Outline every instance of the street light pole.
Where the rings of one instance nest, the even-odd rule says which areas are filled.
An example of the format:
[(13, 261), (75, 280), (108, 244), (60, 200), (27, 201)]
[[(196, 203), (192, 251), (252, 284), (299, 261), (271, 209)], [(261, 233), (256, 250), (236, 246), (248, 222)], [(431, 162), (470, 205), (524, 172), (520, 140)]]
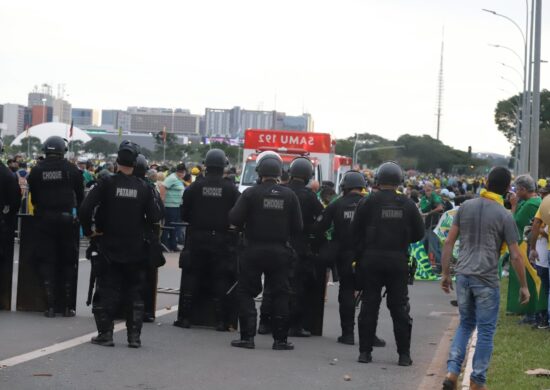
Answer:
[(540, 74), (541, 52), (541, 24), (542, 0), (536, 0), (536, 8), (534, 22), (535, 29), (534, 44), (534, 58), (533, 83), (532, 123), (533, 122), (531, 139), (530, 172), (532, 177), (536, 179), (538, 178), (539, 170), (539, 137), (540, 115)]
[(523, 82), (522, 105), (522, 111), (521, 115), (522, 119), (521, 131), (522, 137), (521, 163), (520, 168), (521, 173), (527, 172), (528, 158), (529, 153), (528, 150), (529, 140), (525, 138), (529, 136), (529, 126), (527, 126), (526, 120), (529, 115), (525, 115), (529, 111), (529, 104), (526, 97), (527, 87), (528, 60), (527, 45), (527, 40), (526, 35), (529, 22), (529, 15), (528, 0), (526, 0), (526, 16), (527, 16), (525, 33), (522, 29), (514, 20), (504, 15), (500, 14), (495, 11), (486, 9), (481, 9), (484, 11), (503, 18), (512, 23), (519, 31), (522, 37), (524, 44), (524, 71)]

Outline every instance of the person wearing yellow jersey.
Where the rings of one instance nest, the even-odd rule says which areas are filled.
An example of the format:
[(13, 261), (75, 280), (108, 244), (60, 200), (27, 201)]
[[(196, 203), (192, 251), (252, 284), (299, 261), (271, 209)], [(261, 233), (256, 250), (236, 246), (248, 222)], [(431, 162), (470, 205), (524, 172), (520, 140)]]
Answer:
[[(548, 251), (550, 248), (550, 244), (548, 241), (548, 227), (542, 222), (540, 207), (534, 218), (529, 241), (530, 252), (529, 253), (529, 261), (536, 267), (537, 273), (541, 280), (541, 288), (539, 297), (537, 319), (537, 326), (540, 330), (549, 328), (548, 303), (549, 284), (550, 278), (548, 266)], [(550, 186), (548, 185), (540, 189), (539, 192), (542, 198), (546, 197), (550, 192)]]

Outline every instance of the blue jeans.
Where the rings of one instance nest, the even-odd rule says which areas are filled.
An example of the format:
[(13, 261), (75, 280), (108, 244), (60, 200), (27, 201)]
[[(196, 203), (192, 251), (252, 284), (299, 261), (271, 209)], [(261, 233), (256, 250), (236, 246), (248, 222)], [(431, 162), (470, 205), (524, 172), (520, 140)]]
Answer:
[(162, 243), (171, 251), (177, 251), (177, 238), (181, 231), (181, 227), (172, 225), (175, 222), (180, 222), (181, 219), (180, 214), (180, 207), (165, 207), (165, 226), (175, 228), (173, 229), (163, 231), (161, 239)]
[(459, 375), (465, 356), (468, 342), (476, 326), (478, 331), (476, 348), (473, 358), (473, 371), (470, 379), (478, 385), (484, 385), (486, 381), (486, 375), (493, 349), (493, 342), (499, 310), (500, 296), (499, 288), (490, 287), (483, 283), (475, 277), (463, 275), (456, 275), (456, 289), (460, 319), (460, 323), (456, 331), (451, 348), (448, 361), (448, 372)]

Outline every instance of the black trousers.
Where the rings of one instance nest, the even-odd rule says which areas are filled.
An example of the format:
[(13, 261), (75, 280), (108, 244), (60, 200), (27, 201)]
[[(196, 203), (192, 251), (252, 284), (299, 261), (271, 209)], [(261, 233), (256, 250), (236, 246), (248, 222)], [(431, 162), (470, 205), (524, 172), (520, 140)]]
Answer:
[[(122, 263), (112, 262), (103, 265), (97, 279), (96, 291), (94, 293), (92, 310), (95, 315), (104, 319), (104, 326), (108, 328), (112, 328), (112, 323), (117, 314), (119, 306), (123, 305), (127, 320), (127, 322), (132, 323), (139, 320), (138, 318), (133, 318), (134, 311), (143, 313), (143, 291), (145, 280), (145, 265), (142, 263)], [(110, 329), (97, 329), (103, 331)], [(98, 327), (103, 326), (98, 324)]]
[[(55, 289), (57, 285), (64, 284), (67, 290), (66, 295), (74, 295), (74, 291), (76, 283), (76, 274), (78, 262), (78, 239), (79, 229), (72, 216), (68, 213), (63, 214), (36, 216), (36, 230), (34, 256), (33, 256), (38, 265), (40, 273), (47, 288)], [(63, 280), (58, 280), (57, 276), (61, 276)], [(57, 272), (60, 266), (62, 272)]]
[(345, 334), (354, 334), (355, 316), (355, 283), (352, 265), (354, 257), (353, 252), (346, 251), (339, 254), (337, 263), (337, 267), (339, 278), (339, 290), (338, 297), (340, 318), (342, 333)]
[(254, 337), (256, 329), (257, 312), (254, 299), (262, 290), (261, 275), (265, 274), (265, 285), (271, 296), (271, 310), (273, 329), (273, 337), (277, 340), (286, 338), (288, 333), (289, 299), (289, 274), (291, 263), (292, 253), (291, 249), (279, 244), (254, 243), (245, 248), (241, 256), (239, 282), (236, 289), (239, 306), (239, 317), (241, 328), (241, 335), (245, 337)]
[(360, 352), (372, 352), (377, 325), (380, 305), (382, 297), (382, 289), (386, 287), (387, 299), (387, 305), (393, 321), (394, 334), (399, 354), (410, 352), (412, 320), (409, 314), (410, 310), (408, 294), (408, 268), (406, 256), (386, 255), (379, 253), (366, 253), (360, 261), (360, 275), (363, 292), (363, 298), (358, 322), (359, 330)]

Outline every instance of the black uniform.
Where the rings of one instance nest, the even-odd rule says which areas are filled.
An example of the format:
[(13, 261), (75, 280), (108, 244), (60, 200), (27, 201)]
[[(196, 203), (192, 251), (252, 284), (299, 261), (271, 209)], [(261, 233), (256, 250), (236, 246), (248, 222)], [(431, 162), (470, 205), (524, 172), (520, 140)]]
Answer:
[[(74, 296), (77, 276), (76, 274), (79, 248), (79, 229), (75, 209), (79, 207), (84, 197), (84, 191), (83, 176), (76, 166), (60, 156), (54, 155), (49, 155), (31, 170), (27, 181), (36, 219), (35, 258), (38, 262), (44, 282), (48, 309), (53, 309), (55, 297), (55, 286), (59, 283), (64, 282), (65, 294), (65, 305), (67, 309), (74, 309), (72, 301)], [(56, 280), (56, 268), (58, 264), (63, 268), (63, 282)]]
[(149, 226), (159, 221), (162, 217), (162, 210), (157, 203), (151, 190), (145, 182), (137, 177), (120, 173), (103, 179), (90, 192), (82, 204), (79, 213), (84, 234), (89, 237), (92, 233), (92, 226), (95, 222), (95, 230), (104, 234), (93, 239), (98, 243), (98, 260), (94, 265), (97, 281), (97, 288), (93, 298), (93, 311), (99, 333), (112, 332), (113, 326), (113, 319), (123, 298), (126, 305), (128, 335), (137, 333), (138, 339), (141, 330), (144, 307), (142, 292), (149, 252), (145, 238)]
[(272, 295), (272, 320), (273, 336), (276, 341), (286, 341), (288, 333), (289, 299), (289, 288), (288, 281), (293, 251), (289, 246), (289, 241), (300, 236), (303, 227), (301, 211), (298, 199), (291, 189), (277, 184), (275, 180), (269, 180), (245, 190), (229, 215), (229, 222), (239, 227), (244, 227), (245, 231), (246, 246), (241, 256), (239, 282), (237, 286), (237, 294), (239, 302), (239, 317), (242, 339), (248, 339), (253, 338), (256, 332), (257, 314), (254, 299), (262, 290), (261, 275), (265, 273), (265, 285)]
[(409, 245), (422, 239), (424, 232), (424, 225), (419, 212), (414, 203), (404, 195), (398, 194), (392, 190), (381, 190), (360, 201), (356, 210), (351, 227), (354, 249), (359, 262), (360, 277), (363, 293), (363, 299), (359, 319), (360, 352), (370, 354), (372, 350), (377, 324), (382, 288), (386, 287), (387, 297), (387, 305), (392, 317), (398, 354), (409, 356), (411, 338), (412, 320), (409, 314), (410, 309), (408, 295), (408, 264), (407, 253)]
[(314, 192), (306, 186), (305, 182), (299, 180), (291, 179), (287, 186), (297, 195), (302, 213), (303, 225), (303, 233), (293, 238), (290, 242), (297, 255), (295, 259), (293, 270), (290, 280), (291, 293), (290, 308), (290, 335), (299, 336), (309, 335), (309, 331), (304, 331), (304, 321), (303, 314), (307, 304), (306, 300), (307, 288), (313, 288), (314, 277), (318, 276), (325, 279), (325, 275), (316, 275), (314, 265), (314, 249), (312, 245), (313, 226), (316, 220), (322, 213), (323, 207)]
[(0, 161), (0, 279), (0, 309), (5, 310), (9, 310), (11, 303), (11, 283), (13, 263), (14, 245), (14, 234), (16, 226), (17, 217), (17, 213), (20, 207), (21, 197), (21, 192), (16, 178), (12, 172)]
[[(201, 288), (207, 285), (211, 286), (212, 294), (215, 300), (216, 322), (219, 330), (226, 330), (227, 321), (226, 302), (224, 298), (231, 285), (235, 281), (236, 269), (236, 260), (227, 254), (236, 247), (236, 234), (229, 232), (228, 214), (235, 204), (240, 194), (234, 184), (222, 178), (221, 170), (219, 173), (207, 173), (203, 179), (196, 181), (187, 188), (183, 195), (182, 214), (182, 220), (189, 223), (186, 240), (186, 247), (181, 256), (182, 277), (178, 321), (176, 325), (189, 326), (193, 301), (197, 299)], [(187, 323), (183, 324), (184, 319)]]
[(351, 235), (351, 222), (357, 206), (364, 197), (359, 193), (355, 192), (351, 192), (329, 204), (316, 224), (315, 229), (319, 234), (323, 234), (333, 225), (332, 241), (337, 247), (333, 249), (338, 255), (336, 260), (336, 264), (339, 277), (339, 293), (338, 298), (342, 335), (353, 339), (355, 320), (355, 298), (354, 294), (355, 290), (353, 267), (352, 263), (355, 257)]

